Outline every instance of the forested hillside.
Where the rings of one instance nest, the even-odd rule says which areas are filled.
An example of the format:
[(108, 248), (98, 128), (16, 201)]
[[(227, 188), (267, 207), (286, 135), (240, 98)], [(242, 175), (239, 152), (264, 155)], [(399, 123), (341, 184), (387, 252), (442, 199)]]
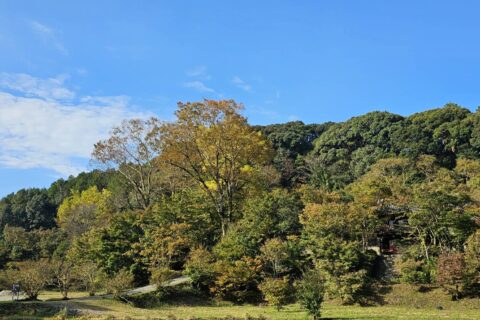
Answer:
[[(92, 160), (99, 169), (55, 182), (47, 189), (26, 189), (7, 196), (0, 201), (0, 266), (5, 272), (5, 286), (12, 277), (29, 287), (27, 274), (35, 268), (53, 268), (53, 281), (45, 276), (32, 297), (45, 285), (56, 285), (67, 297), (70, 286), (83, 286), (93, 293), (98, 286), (132, 281), (136, 284), (160, 283), (181, 274), (190, 275), (195, 288), (205, 294), (236, 302), (264, 300), (279, 307), (291, 300), (296, 289), (298, 300), (308, 307), (309, 291), (326, 293), (326, 298), (338, 298), (345, 303), (364, 302), (372, 297), (375, 284), (386, 280), (381, 255), (396, 255), (394, 282), (443, 285), (456, 299), (480, 292), (480, 114), (453, 104), (404, 117), (386, 112), (373, 112), (338, 123), (308, 124), (299, 121), (265, 126), (250, 126), (241, 114), (241, 106), (232, 101), (206, 101), (179, 104), (175, 122), (161, 123), (158, 119), (126, 120), (112, 131), (111, 137), (92, 146)], [(322, 288), (311, 288), (308, 283), (322, 283)]]

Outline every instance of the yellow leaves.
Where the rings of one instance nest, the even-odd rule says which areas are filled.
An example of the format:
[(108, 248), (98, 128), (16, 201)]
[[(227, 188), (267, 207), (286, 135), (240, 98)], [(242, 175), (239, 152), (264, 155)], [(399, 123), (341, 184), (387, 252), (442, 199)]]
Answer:
[(240, 171), (243, 173), (249, 173), (253, 171), (253, 168), (249, 165), (247, 164), (245, 165), (240, 168)]
[(95, 207), (95, 208), (99, 214), (104, 213), (108, 211), (108, 200), (111, 195), (110, 191), (106, 189), (100, 192), (95, 185), (86, 190), (82, 192), (75, 191), (71, 196), (65, 199), (59, 207), (57, 214), (57, 219), (60, 224), (68, 220), (68, 217), (73, 211), (81, 206)]
[(349, 213), (351, 208), (348, 203), (339, 203), (331, 202), (323, 204), (311, 203), (307, 203), (302, 214), (300, 218), (301, 223), (307, 226), (311, 225), (313, 227), (325, 225), (325, 226), (332, 225), (339, 225), (337, 224), (348, 225), (349, 223)]
[(208, 189), (208, 190), (212, 191), (216, 191), (218, 190), (218, 186), (216, 182), (212, 180), (208, 180), (210, 181), (206, 181), (205, 184)]

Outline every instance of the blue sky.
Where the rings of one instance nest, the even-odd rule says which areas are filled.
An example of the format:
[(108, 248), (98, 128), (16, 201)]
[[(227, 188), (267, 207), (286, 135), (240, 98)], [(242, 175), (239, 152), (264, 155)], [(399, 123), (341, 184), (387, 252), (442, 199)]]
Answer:
[(47, 186), (57, 178), (91, 168), (88, 161), (93, 143), (106, 136), (110, 128), (124, 118), (155, 115), (164, 120), (171, 120), (177, 101), (195, 101), (204, 98), (232, 98), (246, 105), (245, 113), (253, 124), (263, 124), (299, 120), (306, 122), (339, 121), (374, 110), (385, 110), (406, 115), (453, 101), (474, 110), (480, 101), (480, 25), (478, 19), (479, 1), (207, 1), (36, 1), (0, 0), (0, 196), (24, 187)]

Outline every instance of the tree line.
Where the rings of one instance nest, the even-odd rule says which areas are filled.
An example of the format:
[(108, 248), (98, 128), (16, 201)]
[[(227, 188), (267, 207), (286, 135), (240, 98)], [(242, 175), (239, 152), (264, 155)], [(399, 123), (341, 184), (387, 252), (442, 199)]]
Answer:
[(150, 282), (160, 284), (182, 274), (189, 275), (196, 290), (204, 294), (240, 303), (264, 300), (278, 307), (297, 299), (317, 317), (324, 298), (338, 298), (344, 303), (367, 303), (382, 274), (379, 253), (400, 253), (396, 268), (400, 272), (393, 281), (441, 285), (455, 297), (478, 294), (480, 287), (480, 216), (479, 212), (480, 160), (480, 114), (453, 104), (405, 117), (385, 112), (374, 112), (342, 122), (306, 125), (299, 121), (266, 126), (250, 126), (242, 113), (242, 106), (231, 100), (179, 103), (174, 122), (162, 122), (155, 118), (126, 120), (113, 130), (110, 137), (94, 145), (91, 159), (100, 169), (53, 183), (50, 188), (21, 190), (0, 200), (0, 264), (11, 279), (46, 261), (57, 268), (52, 281), (42, 284), (55, 283), (63, 293), (78, 279), (93, 279), (85, 288), (103, 279), (118, 291), (132, 281), (138, 285)]

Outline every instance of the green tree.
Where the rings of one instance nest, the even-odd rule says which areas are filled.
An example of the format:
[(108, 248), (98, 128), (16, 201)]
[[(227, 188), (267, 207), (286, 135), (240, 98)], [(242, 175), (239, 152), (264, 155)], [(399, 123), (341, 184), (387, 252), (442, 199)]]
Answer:
[(423, 154), (432, 155), (436, 157), (441, 165), (450, 168), (454, 166), (456, 156), (459, 149), (469, 154), (468, 150), (464, 150), (464, 143), (469, 140), (470, 133), (466, 132), (466, 136), (463, 135), (461, 127), (469, 127), (465, 120), (472, 114), (469, 110), (454, 104), (448, 104), (441, 108), (433, 109), (411, 115), (400, 125), (392, 129), (392, 144), (397, 154), (411, 158), (416, 158)]
[(48, 195), (55, 207), (58, 207), (62, 203), (64, 199), (72, 195), (72, 191), (76, 191), (81, 192), (95, 186), (101, 191), (109, 187), (110, 181), (114, 180), (118, 174), (115, 170), (100, 170), (96, 169), (88, 172), (82, 172), (75, 176), (71, 176), (67, 179), (60, 178), (51, 184), (47, 191)]
[(309, 270), (303, 275), (303, 279), (298, 282), (296, 288), (297, 295), (296, 295), (299, 302), (307, 311), (309, 315), (310, 315), (316, 320), (320, 318), (322, 305), (324, 300), (325, 288), (323, 276), (316, 270)]
[(191, 278), (192, 284), (194, 286), (205, 292), (207, 292), (212, 285), (215, 279), (216, 274), (212, 266), (215, 262), (214, 256), (206, 249), (202, 247), (197, 247), (191, 251), (187, 261), (185, 265), (185, 274)]
[(145, 264), (139, 250), (140, 240), (144, 233), (142, 226), (141, 215), (137, 212), (125, 212), (115, 216), (107, 227), (96, 230), (88, 235), (93, 239), (86, 239), (85, 243), (89, 254), (102, 270), (111, 276), (123, 269), (128, 271), (133, 275), (136, 284), (145, 284), (148, 280), (148, 268)]
[(391, 133), (391, 128), (403, 120), (401, 116), (385, 112), (372, 112), (359, 117), (355, 117), (345, 122), (335, 124), (329, 127), (319, 138), (314, 141), (314, 148), (309, 156), (311, 177), (315, 179), (310, 181), (318, 187), (322, 187), (330, 190), (333, 188), (340, 188), (346, 185), (365, 173), (371, 165), (379, 159), (384, 158), (394, 153), (390, 138)]
[(270, 192), (263, 192), (245, 199), (243, 207), (243, 217), (232, 226), (226, 236), (224, 236), (214, 249), (214, 254), (221, 259), (234, 260), (238, 260), (243, 256), (256, 257), (259, 253), (259, 249), (266, 239), (275, 237), (285, 239), (290, 235), (299, 235), (301, 227), (298, 216), (302, 209), (302, 204), (298, 196), (283, 189), (275, 189)]
[(11, 227), (7, 225), (3, 231), (3, 235), (2, 244), (6, 251), (7, 255), (10, 260), (21, 260), (34, 258), (37, 252), (36, 247), (37, 243), (33, 233), (29, 233), (24, 229), (20, 227)]
[(294, 121), (281, 124), (276, 124), (264, 126), (254, 126), (255, 130), (260, 130), (272, 143), (272, 145), (276, 152), (273, 161), (275, 167), (281, 174), (281, 181), (283, 186), (289, 187), (299, 183), (305, 182), (306, 174), (304, 157), (313, 149), (313, 141), (334, 123), (315, 124), (307, 125), (300, 121)]
[(425, 259), (429, 259), (432, 250), (438, 250), (443, 253), (450, 251), (452, 249), (460, 249), (467, 238), (475, 230), (476, 226), (471, 213), (468, 209), (471, 203), (469, 195), (457, 188), (458, 182), (453, 174), (445, 169), (441, 169), (433, 176), (423, 183), (418, 184), (413, 188), (414, 196), (411, 209), (407, 214), (410, 233), (410, 236), (421, 244), (424, 250)]
[(323, 274), (325, 283), (325, 287), (330, 297), (340, 297), (343, 303), (348, 304), (361, 301), (370, 283), (369, 275), (376, 255), (374, 253), (362, 251), (361, 243), (341, 240), (331, 235), (317, 242), (316, 248), (310, 247), (306, 247), (311, 250), (317, 270)]
[(23, 189), (2, 199), (0, 202), (0, 228), (3, 229), (7, 225), (14, 227), (21, 227), (28, 231), (42, 228), (47, 229), (55, 226), (55, 221), (56, 207), (51, 203), (49, 198), (45, 189), (36, 189)]

